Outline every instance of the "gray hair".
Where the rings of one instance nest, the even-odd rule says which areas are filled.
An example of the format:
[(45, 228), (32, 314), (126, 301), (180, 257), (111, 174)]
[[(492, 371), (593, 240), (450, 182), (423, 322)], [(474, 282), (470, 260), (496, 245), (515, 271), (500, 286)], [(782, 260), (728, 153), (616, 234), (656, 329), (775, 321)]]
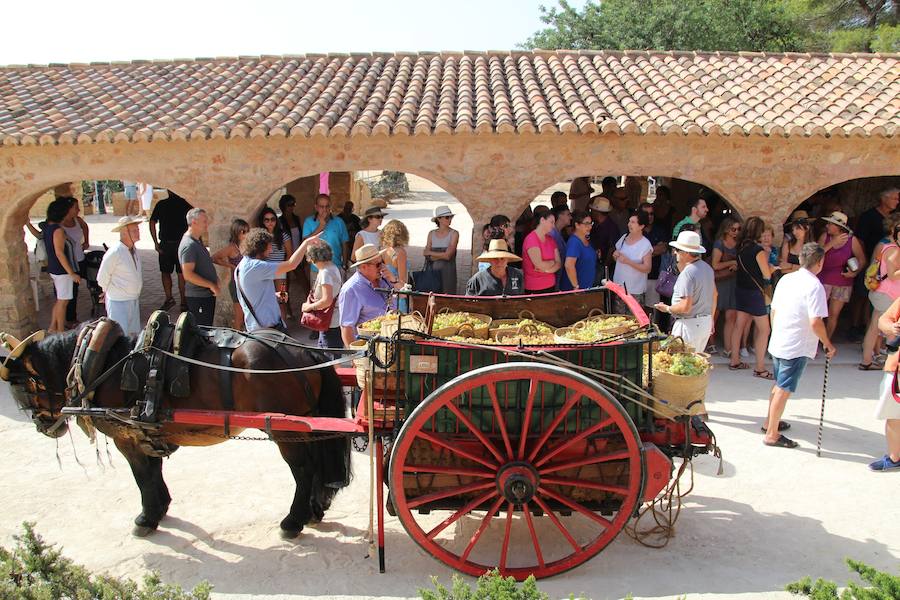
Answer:
[(206, 210), (202, 208), (196, 208), (196, 207), (189, 210), (186, 214), (186, 220), (188, 225), (192, 224), (198, 219), (201, 214), (206, 214)]
[(812, 243), (807, 243), (802, 246), (799, 257), (800, 266), (808, 270), (810, 269), (823, 260), (825, 253), (824, 248), (817, 243), (811, 242)]
[(894, 187), (883, 190), (879, 195), (879, 199), (884, 199), (891, 195), (895, 194), (900, 193), (900, 189), (896, 188), (897, 187)]
[(333, 252), (329, 244), (325, 243), (313, 243), (307, 251), (307, 257), (311, 263), (325, 262), (329, 262), (333, 260)]

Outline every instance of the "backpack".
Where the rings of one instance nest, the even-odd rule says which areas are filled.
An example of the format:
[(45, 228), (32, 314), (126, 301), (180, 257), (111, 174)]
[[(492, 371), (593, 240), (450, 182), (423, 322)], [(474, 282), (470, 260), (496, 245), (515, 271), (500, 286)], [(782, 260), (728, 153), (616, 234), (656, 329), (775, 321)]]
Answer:
[(884, 253), (890, 248), (898, 248), (897, 244), (887, 244), (882, 250), (881, 256), (878, 258), (873, 258), (871, 264), (867, 267), (864, 278), (865, 287), (870, 291), (875, 291), (883, 280), (887, 277), (886, 273), (882, 274), (881, 264), (884, 257)]

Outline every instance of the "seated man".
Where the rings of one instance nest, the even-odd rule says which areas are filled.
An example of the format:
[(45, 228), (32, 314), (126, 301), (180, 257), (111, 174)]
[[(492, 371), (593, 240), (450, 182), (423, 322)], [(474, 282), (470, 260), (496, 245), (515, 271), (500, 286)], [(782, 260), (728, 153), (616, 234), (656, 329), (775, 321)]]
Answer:
[(471, 277), (466, 286), (466, 295), (480, 296), (520, 295), (524, 293), (524, 275), (521, 269), (509, 266), (509, 262), (520, 262), (521, 258), (510, 252), (506, 241), (502, 239), (491, 240), (488, 250), (480, 255), (476, 261), (489, 263), (489, 269), (481, 270)]
[(384, 263), (381, 252), (372, 244), (364, 244), (356, 252), (354, 257), (356, 261), (350, 267), (358, 269), (343, 285), (338, 296), (338, 306), (342, 341), (347, 346), (357, 339), (357, 327), (361, 324), (384, 314), (388, 311), (391, 301), (388, 292), (377, 289), (399, 289), (404, 286), (393, 276)]

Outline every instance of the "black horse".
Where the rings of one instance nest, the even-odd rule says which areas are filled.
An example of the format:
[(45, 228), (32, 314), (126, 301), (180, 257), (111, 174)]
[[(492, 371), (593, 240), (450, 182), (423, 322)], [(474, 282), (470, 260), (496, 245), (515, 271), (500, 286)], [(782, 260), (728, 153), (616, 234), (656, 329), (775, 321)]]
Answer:
[[(91, 419), (91, 424), (112, 439), (129, 464), (141, 494), (142, 510), (135, 520), (134, 535), (144, 536), (154, 531), (168, 510), (171, 498), (162, 474), (161, 446), (166, 455), (180, 446), (208, 446), (228, 440), (222, 427), (192, 426), (162, 422), (154, 435), (154, 451), (149, 449), (142, 429), (110, 419)], [(6, 362), (3, 372), (20, 407), (30, 412), (38, 430), (46, 435), (57, 437), (65, 433), (68, 427), (60, 418), (65, 401), (66, 380), (79, 332), (76, 330), (25, 343)], [(272, 431), (272, 436), (295, 479), (296, 489), (289, 513), (280, 523), (282, 537), (295, 538), (307, 523), (320, 521), (338, 489), (347, 485), (350, 477), (350, 445), (347, 437), (313, 441), (297, 441), (297, 436)], [(296, 374), (233, 374), (231, 382), (235, 411), (272, 412), (304, 416), (344, 417), (344, 400), (340, 382), (333, 367), (329, 366)], [(327, 360), (322, 354), (309, 349), (290, 345), (277, 352), (269, 345), (249, 338), (232, 353), (232, 365), (237, 368), (270, 370), (318, 365)], [(180, 399), (164, 393), (161, 408), (164, 414), (167, 409), (223, 410), (219, 371), (197, 366), (190, 368), (190, 397)], [(91, 407), (121, 409), (135, 406), (139, 394), (121, 391), (120, 386), (123, 366), (119, 365), (95, 391)], [(113, 366), (132, 351), (135, 341), (124, 336), (116, 325), (119, 335), (108, 351), (101, 373)], [(210, 344), (199, 351), (196, 360), (217, 364), (219, 348)], [(229, 435), (240, 434), (240, 429), (231, 427)], [(88, 429), (89, 425), (79, 418), (79, 424)], [(290, 354), (290, 362), (281, 354)]]

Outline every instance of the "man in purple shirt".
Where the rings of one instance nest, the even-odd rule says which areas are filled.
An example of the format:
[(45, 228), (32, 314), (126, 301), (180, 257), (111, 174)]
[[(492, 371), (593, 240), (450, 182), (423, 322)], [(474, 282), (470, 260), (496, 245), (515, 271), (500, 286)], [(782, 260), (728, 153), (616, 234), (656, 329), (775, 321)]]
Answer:
[(347, 346), (357, 339), (357, 326), (365, 322), (385, 314), (389, 308), (389, 296), (384, 292), (376, 291), (376, 288), (386, 289), (403, 287), (384, 266), (381, 254), (373, 244), (365, 244), (356, 251), (355, 262), (350, 267), (358, 270), (343, 285), (338, 296), (338, 305), (340, 317), (340, 329), (343, 342)]
[(619, 229), (609, 216), (611, 208), (609, 200), (602, 196), (595, 196), (592, 200), (590, 207), (590, 213), (594, 222), (589, 236), (589, 240), (591, 245), (597, 253), (597, 271), (593, 285), (600, 285), (605, 273), (605, 268), (611, 256), (611, 249), (620, 236)]

